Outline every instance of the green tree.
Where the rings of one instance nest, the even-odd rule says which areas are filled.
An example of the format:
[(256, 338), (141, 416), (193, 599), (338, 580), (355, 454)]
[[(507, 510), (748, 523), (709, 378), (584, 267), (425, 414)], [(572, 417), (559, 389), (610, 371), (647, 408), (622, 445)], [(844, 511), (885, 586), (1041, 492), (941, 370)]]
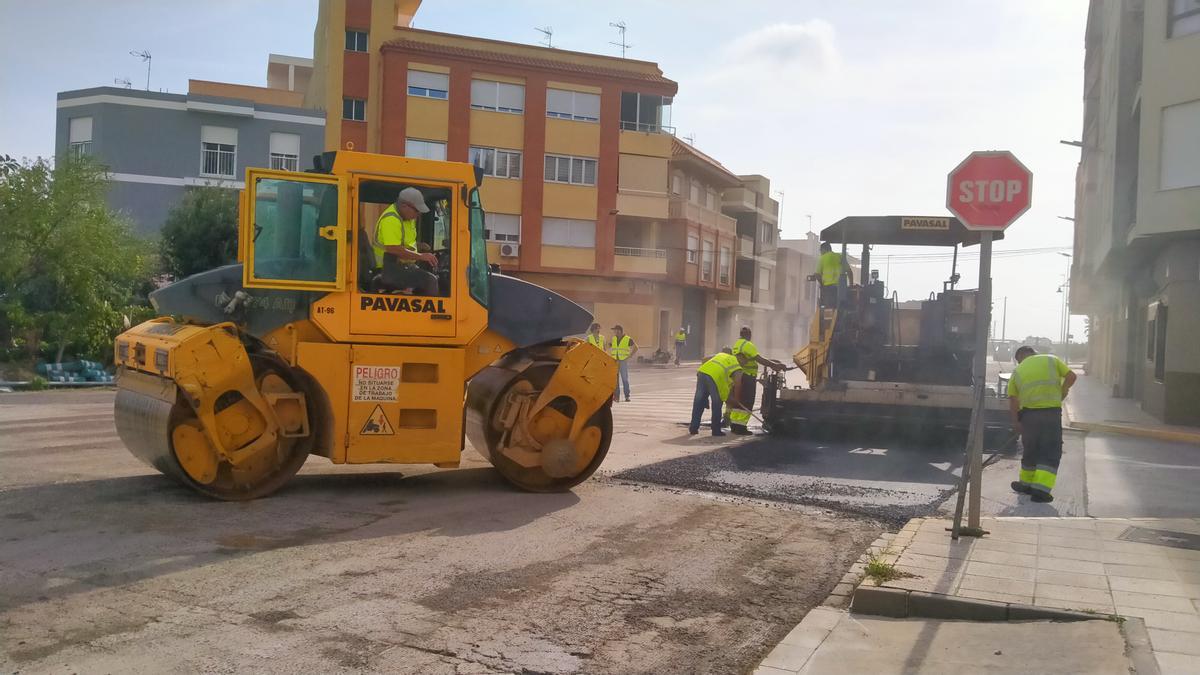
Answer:
[(89, 159), (63, 159), (53, 163), (45, 159), (20, 162), (6, 156), (0, 159), (0, 270), (0, 333), (7, 348), (22, 347), (30, 358), (51, 353), (60, 361), (65, 350), (73, 346), (81, 356), (107, 360), (111, 355), (111, 342), (126, 316), (141, 314), (135, 308), (145, 304), (134, 292), (148, 274), (148, 252), (144, 243), (133, 235), (127, 222), (108, 207), (105, 198), (108, 185), (104, 169)]
[(198, 187), (188, 191), (180, 202), (170, 210), (161, 233), (160, 253), (163, 270), (178, 279), (230, 263), (236, 260), (238, 224), (238, 201), (236, 191), (215, 187)]

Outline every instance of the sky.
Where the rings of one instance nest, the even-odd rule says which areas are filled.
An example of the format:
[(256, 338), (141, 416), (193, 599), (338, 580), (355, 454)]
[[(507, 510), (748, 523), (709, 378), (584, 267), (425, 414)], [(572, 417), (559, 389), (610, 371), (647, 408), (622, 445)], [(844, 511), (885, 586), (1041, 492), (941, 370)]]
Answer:
[[(973, 150), (1010, 149), (1033, 173), (1033, 206), (997, 244), (993, 268), (996, 334), (1020, 340), (1029, 334), (1059, 338), (1065, 276), (1072, 239), (1073, 202), (1078, 149), (1058, 142), (1080, 137), (1086, 0), (926, 0), (904, 3), (885, 0), (742, 0), (736, 4), (712, 0), (571, 2), (540, 0), (426, 0), (413, 23), (419, 28), (532, 44), (543, 39), (535, 27), (552, 27), (555, 48), (620, 55), (614, 21), (627, 23), (628, 57), (656, 62), (680, 86), (671, 113), (678, 133), (737, 173), (765, 174), (782, 202), (783, 237), (802, 237), (811, 225), (815, 232), (847, 215), (945, 215), (946, 174)], [(202, 4), (143, 0), (0, 0), (0, 154), (24, 157), (53, 154), (55, 92), (110, 84), (119, 77), (145, 88), (146, 64), (128, 52), (145, 49), (153, 54), (150, 88), (185, 93), (188, 78), (265, 85), (267, 53), (311, 57), (317, 0), (208, 0)], [(937, 250), (877, 248), (872, 263), (902, 300), (925, 297), (950, 275), (949, 260), (911, 258)], [(970, 248), (960, 261), (961, 287), (976, 287), (977, 263)], [(1083, 339), (1084, 317), (1072, 318), (1071, 333)]]

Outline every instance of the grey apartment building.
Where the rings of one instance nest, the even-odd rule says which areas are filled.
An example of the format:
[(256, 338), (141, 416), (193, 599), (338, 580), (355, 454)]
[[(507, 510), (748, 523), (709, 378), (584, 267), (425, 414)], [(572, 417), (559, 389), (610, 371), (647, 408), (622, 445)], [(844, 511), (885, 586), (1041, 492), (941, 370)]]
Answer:
[(1114, 396), (1138, 399), (1142, 408), (1168, 423), (1200, 425), (1200, 253), (1200, 5), (1194, 0), (1091, 0), (1085, 38), (1083, 150), (1077, 176), (1075, 238), (1070, 291), (1071, 313), (1089, 316), (1089, 370), (1110, 386)]
[(169, 210), (191, 186), (211, 185), (241, 189), (247, 166), (294, 170), (308, 168), (312, 156), (323, 151), (325, 112), (301, 107), (303, 93), (311, 68), (310, 60), (272, 55), (268, 71), (268, 88), (191, 80), (188, 94), (160, 93), (105, 86), (57, 94), (56, 156), (86, 154), (94, 157), (108, 169), (111, 182), (109, 204), (130, 218), (139, 234), (152, 235), (160, 230)]

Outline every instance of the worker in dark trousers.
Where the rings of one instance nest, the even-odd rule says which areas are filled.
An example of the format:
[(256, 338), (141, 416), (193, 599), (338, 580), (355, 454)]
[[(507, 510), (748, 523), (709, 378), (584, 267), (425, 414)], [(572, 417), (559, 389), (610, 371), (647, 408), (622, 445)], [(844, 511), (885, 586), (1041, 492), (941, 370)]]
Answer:
[(740, 331), (740, 339), (736, 341), (732, 347), (732, 353), (745, 359), (746, 365), (738, 376), (740, 380), (735, 397), (730, 402), (728, 413), (731, 432), (737, 435), (750, 435), (748, 425), (755, 402), (758, 368), (760, 364), (775, 370), (785, 370), (785, 364), (762, 356), (751, 340), (752, 333), (750, 327), (742, 327)]
[(1062, 453), (1062, 404), (1077, 377), (1061, 359), (1049, 354), (1037, 354), (1033, 347), (1021, 346), (1014, 357), (1018, 364), (1011, 376), (1007, 389), (1013, 428), (1020, 434), (1023, 450), (1019, 479), (1010, 485), (1018, 493), (1029, 494), (1034, 502), (1051, 502)]

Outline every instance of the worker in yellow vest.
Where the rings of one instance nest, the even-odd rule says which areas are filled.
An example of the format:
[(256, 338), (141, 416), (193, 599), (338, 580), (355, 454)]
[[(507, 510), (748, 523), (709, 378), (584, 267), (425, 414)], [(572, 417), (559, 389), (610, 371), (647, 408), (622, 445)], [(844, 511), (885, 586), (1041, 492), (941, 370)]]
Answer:
[(787, 368), (783, 363), (762, 356), (755, 345), (751, 340), (752, 332), (749, 327), (741, 327), (740, 337), (732, 347), (732, 354), (745, 357), (746, 365), (738, 376), (740, 380), (733, 403), (729, 407), (728, 412), (731, 432), (737, 435), (751, 435), (748, 426), (755, 401), (758, 370), (760, 364), (774, 370), (783, 370)]
[(1010, 378), (1007, 391), (1013, 428), (1020, 434), (1023, 450), (1019, 479), (1010, 485), (1014, 491), (1030, 495), (1033, 502), (1051, 502), (1062, 452), (1062, 402), (1078, 378), (1061, 359), (1049, 354), (1038, 354), (1031, 346), (1021, 346), (1014, 355), (1018, 364)]
[(680, 354), (684, 345), (685, 345), (687, 337), (687, 333), (684, 327), (680, 327), (675, 334), (675, 340), (674, 363), (676, 366), (680, 366)]
[(430, 211), (420, 190), (414, 187), (407, 187), (399, 191), (393, 204), (388, 206), (379, 217), (370, 238), (377, 267), (381, 269), (383, 282), (393, 289), (410, 289), (418, 295), (432, 296), (439, 295), (438, 277), (414, 264), (418, 261), (428, 263), (433, 269), (437, 269), (438, 259), (434, 254), (420, 251), (418, 243), (418, 218)]
[(628, 369), (629, 359), (638, 352), (638, 346), (632, 338), (625, 334), (622, 326), (618, 324), (612, 327), (614, 333), (611, 339), (610, 350), (610, 355), (617, 360), (619, 367), (619, 381), (613, 395), (613, 402), (619, 401), (619, 394), (622, 384), (624, 388), (624, 398), (625, 402), (630, 402), (630, 389)]
[(838, 303), (838, 289), (842, 273), (848, 275), (848, 285), (853, 285), (853, 272), (848, 262), (841, 254), (833, 252), (830, 242), (825, 242), (820, 245), (820, 253), (817, 272), (809, 277), (820, 282), (819, 306), (823, 308), (834, 308)]
[(711, 427), (713, 436), (724, 436), (721, 426), (723, 420), (722, 409), (724, 402), (728, 400), (735, 386), (736, 378), (748, 362), (746, 355), (735, 355), (727, 348), (703, 363), (698, 369), (696, 386), (693, 403), (692, 415), (689, 425), (689, 434), (695, 435), (699, 432), (704, 409), (711, 408)]
[(603, 336), (600, 333), (600, 323), (593, 323), (590, 327), (589, 332), (586, 339), (588, 343), (602, 350), (605, 350), (605, 345)]

